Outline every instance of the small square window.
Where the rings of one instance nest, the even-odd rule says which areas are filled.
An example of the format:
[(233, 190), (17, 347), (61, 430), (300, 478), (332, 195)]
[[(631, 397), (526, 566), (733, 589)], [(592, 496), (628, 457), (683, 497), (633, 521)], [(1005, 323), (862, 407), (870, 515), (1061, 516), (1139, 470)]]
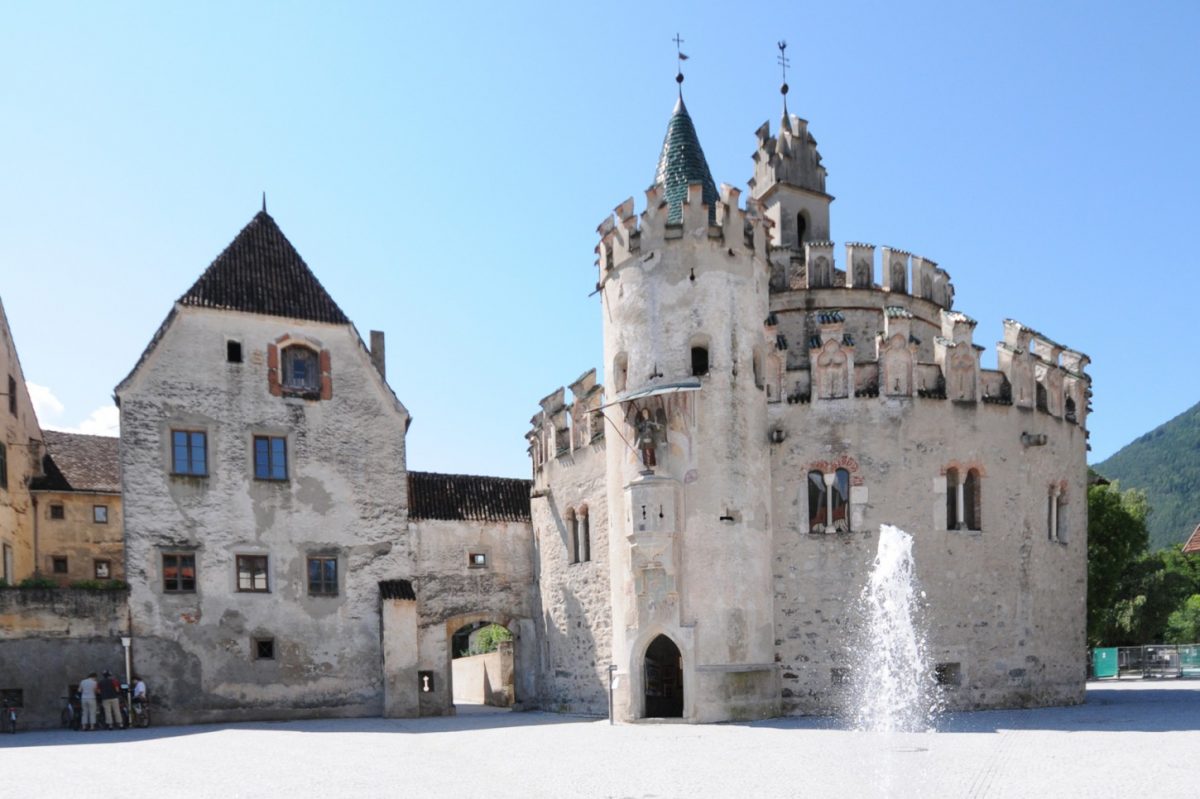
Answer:
[(255, 478), (261, 480), (270, 480), (283, 481), (288, 479), (287, 452), (287, 442), (285, 437), (265, 436), (254, 436), (253, 440), (254, 450), (254, 462)]
[(195, 557), (194, 553), (171, 553), (162, 555), (163, 563), (163, 591), (170, 593), (183, 593), (194, 592), (196, 584), (195, 580), (196, 576)]
[(834, 667), (830, 669), (831, 683), (834, 686), (845, 686), (850, 684), (850, 669), (843, 667)]
[(108, 524), (108, 507), (105, 505), (94, 505), (93, 510), (93, 519), (94, 523), (103, 524)]
[(67, 574), (69, 570), (68, 567), (68, 559), (64, 556), (56, 556), (52, 558), (52, 572), (55, 574)]
[(469, 554), (469, 568), (485, 568), (487, 565), (487, 555), (483, 553), (474, 552)]
[(227, 362), (231, 363), (239, 364), (243, 361), (241, 341), (227, 340)]
[(268, 556), (258, 556), (238, 555), (237, 560), (237, 591), (242, 592), (269, 592), (267, 571), (268, 563)]
[(962, 681), (961, 674), (961, 667), (960, 663), (954, 662), (949, 663), (940, 663), (936, 665), (935, 670), (936, 684), (944, 686), (960, 686)]
[(110, 561), (106, 560), (96, 560), (94, 563), (94, 575), (96, 579), (106, 580), (111, 578), (111, 568)]
[(172, 473), (182, 475), (207, 476), (207, 436), (205, 431), (172, 430)]
[(309, 557), (307, 561), (308, 575), (308, 594), (315, 596), (336, 596), (338, 592), (337, 557)]
[(51, 504), (49, 507), (49, 518), (53, 520), (63, 520), (65, 517), (65, 507), (61, 504)]
[(274, 638), (255, 638), (252, 645), (255, 660), (271, 660), (275, 659)]

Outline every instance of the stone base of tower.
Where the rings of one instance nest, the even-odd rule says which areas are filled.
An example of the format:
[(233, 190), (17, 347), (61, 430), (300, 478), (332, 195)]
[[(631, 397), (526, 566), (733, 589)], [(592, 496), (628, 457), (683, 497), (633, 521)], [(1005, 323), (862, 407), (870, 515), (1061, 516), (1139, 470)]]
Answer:
[(773, 664), (760, 666), (731, 665), (727, 666), (702, 666), (697, 669), (694, 689), (696, 694), (691, 721), (698, 723), (757, 720), (779, 716), (781, 711), (779, 682), (777, 669)]

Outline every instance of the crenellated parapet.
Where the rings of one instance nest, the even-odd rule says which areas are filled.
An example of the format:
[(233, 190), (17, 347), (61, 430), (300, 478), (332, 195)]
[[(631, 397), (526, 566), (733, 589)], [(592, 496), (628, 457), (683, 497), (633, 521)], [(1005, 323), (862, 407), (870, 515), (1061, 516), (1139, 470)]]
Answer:
[(603, 400), (603, 385), (596, 382), (596, 369), (591, 369), (568, 385), (573, 399), (568, 404), (564, 387), (560, 387), (539, 401), (541, 410), (530, 419), (531, 429), (525, 434), (535, 475), (550, 461), (588, 447), (604, 443), (604, 417), (600, 411)]
[(686, 198), (682, 204), (682, 222), (670, 221), (670, 208), (659, 185), (652, 185), (646, 192), (645, 210), (639, 215), (634, 213), (634, 199), (630, 197), (615, 208), (614, 213), (604, 219), (596, 229), (601, 240), (595, 249), (602, 285), (610, 271), (636, 258), (650, 258), (657, 251), (686, 236), (695, 239), (706, 239), (726, 248), (732, 256), (736, 251), (766, 256), (768, 236), (766, 219), (760, 214), (756, 203), (750, 203), (746, 209), (739, 208), (740, 190), (726, 184), (721, 184), (719, 200), (713, 214), (703, 199), (703, 185), (699, 182), (688, 185)]

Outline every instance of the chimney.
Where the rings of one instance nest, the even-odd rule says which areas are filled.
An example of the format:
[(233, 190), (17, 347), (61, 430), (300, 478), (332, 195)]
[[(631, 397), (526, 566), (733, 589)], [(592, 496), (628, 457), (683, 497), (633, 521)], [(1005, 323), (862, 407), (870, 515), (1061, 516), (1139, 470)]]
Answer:
[(383, 331), (372, 330), (370, 333), (370, 351), (371, 361), (381, 376), (386, 380), (385, 351), (385, 335)]

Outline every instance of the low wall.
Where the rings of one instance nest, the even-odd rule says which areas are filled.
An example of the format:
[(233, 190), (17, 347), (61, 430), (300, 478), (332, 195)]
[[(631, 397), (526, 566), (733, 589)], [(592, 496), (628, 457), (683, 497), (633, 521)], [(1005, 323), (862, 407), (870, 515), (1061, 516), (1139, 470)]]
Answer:
[(58, 726), (68, 690), (90, 672), (109, 670), (123, 680), (125, 669), (121, 636), (126, 635), (127, 595), (126, 591), (90, 591), (74, 589), (0, 589), (0, 688), (21, 690), (23, 705), (19, 718), (19, 728), (32, 729)]
[(499, 651), (481, 655), (457, 658), (452, 661), (453, 701), (458, 702), (489, 705), (499, 707), (510, 707), (513, 703), (513, 658), (511, 642), (503, 642)]

